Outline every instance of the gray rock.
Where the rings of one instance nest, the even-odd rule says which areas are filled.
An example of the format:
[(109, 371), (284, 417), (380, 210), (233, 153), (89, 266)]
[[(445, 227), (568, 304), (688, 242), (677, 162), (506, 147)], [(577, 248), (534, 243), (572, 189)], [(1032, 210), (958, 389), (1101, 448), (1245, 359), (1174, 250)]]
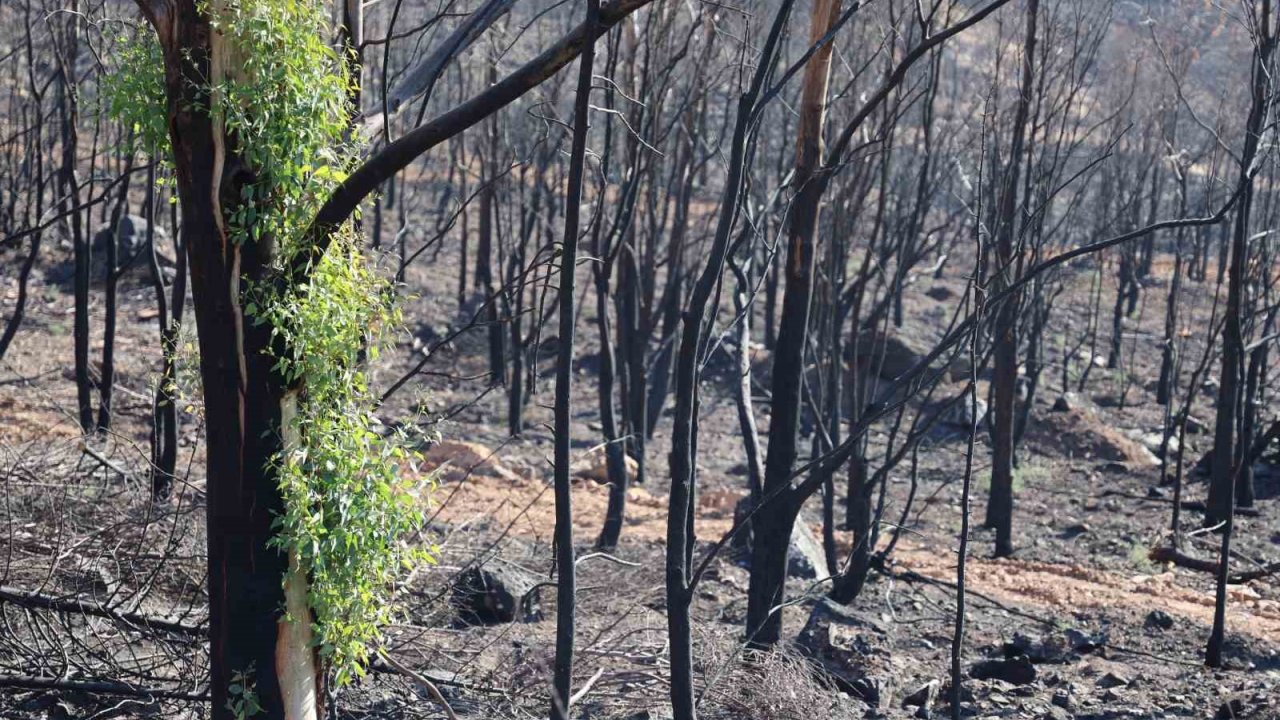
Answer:
[(1056, 691), (1051, 700), (1052, 704), (1057, 707), (1064, 709), (1070, 709), (1072, 705), (1071, 695), (1066, 689)]
[(1098, 687), (1104, 689), (1110, 689), (1129, 685), (1130, 680), (1114, 672), (1108, 672), (1101, 677), (1097, 682)]
[(1070, 412), (1079, 407), (1079, 397), (1074, 393), (1069, 392), (1057, 397), (1052, 407), (1053, 412)]
[(980, 423), (986, 418), (988, 411), (988, 405), (986, 401), (980, 398), (972, 397), (967, 393), (958, 401), (947, 405), (940, 420), (945, 424), (968, 429), (976, 422)]
[(1089, 633), (1072, 628), (1066, 630), (1064, 634), (1066, 640), (1072, 651), (1083, 654), (1091, 653), (1106, 646), (1109, 640), (1109, 633), (1103, 632)]
[(626, 720), (669, 720), (673, 717), (669, 709), (644, 709), (626, 716)]
[(886, 635), (886, 630), (875, 620), (826, 598), (816, 602), (796, 640), (797, 647), (803, 655), (814, 664), (817, 681), (863, 701), (877, 709), (890, 695), (887, 678), (867, 675), (867, 657), (877, 652), (876, 646)]
[[(849, 345), (851, 358), (860, 366), (869, 370), (885, 380), (893, 380), (913, 369), (933, 348), (932, 343), (897, 333), (891, 334), (867, 331), (860, 336), (856, 345)], [(967, 356), (962, 352), (958, 357), (945, 356), (936, 360), (932, 367), (941, 369), (943, 361), (951, 363), (946, 368), (951, 381), (968, 378), (970, 367)]]
[[(106, 254), (113, 235), (115, 239), (117, 251), (117, 268), (125, 274), (137, 272), (150, 276), (151, 262), (147, 243), (148, 221), (140, 216), (130, 214), (121, 216), (116, 227), (116, 232), (112, 233), (109, 224), (101, 226), (92, 237), (92, 271), (95, 277), (105, 278), (107, 274)], [(162, 244), (168, 241), (167, 231), (161, 226), (157, 225), (154, 232), (154, 240)], [(162, 268), (173, 268), (174, 261), (162, 253), (158, 253)]]
[(946, 301), (956, 297), (956, 292), (947, 287), (942, 285), (935, 285), (925, 292), (925, 295), (935, 300), (942, 301)]
[(1015, 685), (1026, 685), (1035, 681), (1037, 674), (1037, 670), (1028, 657), (1023, 654), (1015, 657), (987, 660), (975, 664), (971, 669), (970, 673), (973, 678), (981, 680), (997, 679)]
[(931, 680), (915, 691), (905, 696), (902, 701), (902, 707), (919, 706), (927, 707), (932, 705), (933, 701), (937, 694), (940, 684), (937, 680)]
[(1172, 629), (1174, 622), (1174, 618), (1165, 612), (1157, 609), (1150, 612), (1146, 617), (1144, 622), (1144, 626), (1149, 629), (1163, 631)]
[(789, 575), (803, 579), (816, 579), (827, 574), (825, 554), (821, 545), (803, 520), (797, 520), (793, 527), (788, 558), (788, 571)]

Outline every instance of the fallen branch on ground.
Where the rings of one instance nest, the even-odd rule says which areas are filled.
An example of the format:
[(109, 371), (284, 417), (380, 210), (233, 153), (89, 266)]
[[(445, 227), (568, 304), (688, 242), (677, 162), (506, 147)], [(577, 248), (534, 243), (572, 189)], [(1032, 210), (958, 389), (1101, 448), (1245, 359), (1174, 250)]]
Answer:
[[(1163, 503), (1172, 505), (1174, 501), (1169, 498), (1141, 495), (1114, 490), (1107, 490), (1099, 495), (1098, 498), (1119, 497), (1143, 501)], [(1206, 507), (1204, 501), (1188, 500), (1183, 500), (1180, 504), (1182, 510), (1198, 511), (1203, 512)], [(1256, 508), (1237, 507), (1234, 515), (1248, 517), (1260, 517), (1260, 511)]]
[[(1148, 554), (1149, 559), (1154, 562), (1168, 562), (1183, 568), (1216, 574), (1219, 568), (1218, 562), (1196, 558), (1185, 554), (1170, 546), (1159, 546), (1151, 549)], [(1228, 584), (1240, 584), (1272, 575), (1280, 572), (1280, 562), (1273, 562), (1253, 570), (1233, 574), (1228, 577)]]
[(388, 654), (383, 653), (382, 658), (386, 665), (394, 671), (407, 677), (425, 688), (434, 699), (443, 709), (449, 720), (459, 720), (447, 701), (440, 692), (437, 686), (429, 679), (423, 675), (401, 664)]
[(65, 691), (156, 699), (167, 699), (206, 702), (210, 699), (208, 693), (141, 687), (118, 681), (100, 680), (73, 680), (24, 676), (0, 676), (0, 687), (40, 690)]
[(135, 627), (144, 627), (186, 636), (203, 638), (208, 632), (204, 626), (187, 625), (180, 622), (151, 617), (137, 613), (113, 610), (98, 603), (74, 598), (62, 598), (0, 585), (0, 603), (9, 603), (22, 607), (94, 616), (104, 618)]

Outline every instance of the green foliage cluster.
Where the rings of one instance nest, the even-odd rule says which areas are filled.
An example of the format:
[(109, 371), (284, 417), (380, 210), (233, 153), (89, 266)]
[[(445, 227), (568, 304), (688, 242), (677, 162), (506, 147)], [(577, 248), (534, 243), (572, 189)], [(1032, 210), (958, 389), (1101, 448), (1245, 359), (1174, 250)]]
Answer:
[[(296, 556), (309, 581), (309, 602), (316, 619), (316, 640), (340, 685), (361, 674), (392, 612), (391, 589), (401, 570), (414, 562), (433, 561), (436, 549), (410, 545), (402, 540), (423, 524), (424, 487), (403, 477), (403, 470), (415, 460), (401, 437), (386, 438), (374, 431), (376, 396), (370, 391), (364, 367), (386, 345), (402, 322), (393, 291), (363, 256), (356, 232), (347, 226), (307, 277), (262, 283), (243, 289), (245, 314), (254, 323), (271, 327), (277, 372), (289, 387), (297, 388), (297, 410), (289, 436), (297, 438), (274, 463), (286, 509), (276, 520), (275, 547)], [(319, 0), (223, 0), (202, 5), (228, 49), (227, 68), (234, 71), (207, 89), (211, 112), (221, 119), (228, 140), (254, 175), (235, 206), (225, 210), (236, 243), (270, 242), (276, 246), (275, 273), (287, 273), (315, 211), (350, 168), (356, 155), (348, 136), (350, 81), (340, 56), (325, 43), (330, 22)], [(132, 42), (111, 110), (148, 138), (156, 118), (164, 119), (159, 50), (153, 37)], [(130, 97), (147, 98), (145, 104), (124, 101)], [(159, 91), (159, 110), (151, 103)]]
[(325, 43), (330, 23), (322, 4), (313, 0), (223, 0), (216, 9), (208, 2), (205, 12), (214, 12), (212, 24), (230, 50), (222, 60), (226, 76), (209, 90), (214, 113), (220, 115), (227, 135), (248, 167), (259, 174), (257, 181), (244, 186), (240, 204), (228, 215), (238, 241), (258, 241), (274, 236), (281, 241), (280, 255), (287, 256), (293, 249), (287, 244), (304, 230), (331, 189), (344, 179), (355, 151), (347, 138), (349, 122), (348, 95), (352, 83), (337, 53)]
[(114, 56), (115, 70), (103, 73), (101, 80), (101, 110), (122, 124), (136, 146), (140, 146), (157, 159), (167, 160), (170, 155), (162, 51), (154, 32), (148, 26), (132, 27), (118, 38), (118, 51)]
[(399, 324), (399, 312), (376, 288), (382, 283), (362, 259), (354, 233), (346, 233), (328, 252), (311, 275), (310, 285), (291, 286), (285, 295), (272, 297), (253, 310), (256, 322), (267, 322), (284, 341), (285, 353), (277, 358), (277, 370), (303, 388), (294, 425), (300, 444), (285, 451), (277, 470), (286, 510), (277, 520), (276, 546), (296, 553), (311, 579), (309, 601), (317, 620), (318, 640), (341, 685), (362, 671), (393, 609), (389, 591), (400, 571), (412, 563), (431, 561), (435, 551), (400, 543), (400, 539), (421, 526), (424, 503), (417, 487), (402, 476), (403, 468), (415, 460), (404, 443), (386, 439), (373, 430), (375, 397), (368, 386), (361, 355), (375, 359), (390, 330)]
[[(304, 280), (266, 284), (248, 290), (245, 312), (256, 323), (268, 323), (277, 340), (276, 370), (286, 382), (301, 389), (293, 428), (299, 441), (278, 459), (277, 472), (286, 510), (277, 520), (276, 547), (296, 554), (309, 579), (309, 603), (316, 617), (317, 640), (340, 685), (361, 673), (391, 614), (390, 588), (402, 567), (432, 558), (428, 551), (407, 545), (400, 540), (422, 524), (423, 503), (401, 471), (412, 459), (401, 443), (389, 442), (373, 430), (375, 401), (364, 374), (365, 358), (375, 359), (401, 320), (391, 292), (364, 259), (355, 233), (348, 227)], [(329, 18), (316, 0), (232, 0), (221, 8), (214, 24), (235, 50), (236, 75), (211, 89), (215, 113), (221, 113), (227, 134), (258, 179), (243, 190), (242, 202), (228, 216), (238, 242), (276, 242), (278, 272), (286, 272), (319, 205), (346, 173), (355, 155), (348, 140), (350, 81), (338, 54), (325, 43)]]

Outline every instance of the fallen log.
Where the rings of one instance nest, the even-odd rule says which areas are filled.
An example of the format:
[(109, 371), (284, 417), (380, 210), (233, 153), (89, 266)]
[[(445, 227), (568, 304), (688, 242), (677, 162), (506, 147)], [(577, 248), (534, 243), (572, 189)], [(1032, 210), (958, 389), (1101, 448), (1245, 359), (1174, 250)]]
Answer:
[(24, 676), (12, 676), (0, 675), (0, 687), (22, 689), (77, 692), (154, 699), (167, 699), (197, 702), (206, 702), (211, 698), (207, 692), (200, 692), (142, 687), (119, 681), (103, 680), (77, 680)]
[[(1208, 573), (1217, 574), (1219, 567), (1219, 562), (1197, 558), (1186, 554), (1170, 546), (1159, 546), (1151, 549), (1148, 554), (1149, 559), (1154, 562), (1168, 562), (1184, 568)], [(1280, 572), (1280, 562), (1274, 562), (1252, 570), (1229, 575), (1228, 584), (1240, 584), (1272, 575)]]
[(138, 613), (113, 610), (96, 602), (73, 598), (64, 598), (8, 587), (0, 586), (0, 603), (8, 603), (22, 607), (94, 616), (109, 619), (119, 623), (137, 627), (143, 627), (191, 637), (202, 638), (208, 633), (204, 626), (190, 625), (177, 621), (151, 617)]
[[(1118, 497), (1141, 501), (1167, 504), (1171, 505), (1175, 502), (1170, 498), (1146, 495), (1141, 495), (1115, 490), (1106, 490), (1098, 495), (1097, 498)], [(1179, 505), (1183, 510), (1203, 512), (1206, 507), (1204, 501), (1194, 500), (1182, 500)], [(1236, 507), (1235, 516), (1246, 517), (1260, 517), (1262, 513), (1256, 508), (1250, 508)]]

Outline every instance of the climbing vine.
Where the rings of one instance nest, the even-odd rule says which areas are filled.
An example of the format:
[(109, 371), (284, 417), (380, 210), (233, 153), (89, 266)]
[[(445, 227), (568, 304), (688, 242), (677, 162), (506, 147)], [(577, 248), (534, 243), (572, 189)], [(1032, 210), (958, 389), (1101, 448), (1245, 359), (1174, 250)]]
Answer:
[[(308, 600), (315, 617), (315, 640), (340, 686), (361, 673), (392, 614), (391, 591), (401, 568), (435, 558), (435, 548), (406, 544), (402, 538), (422, 526), (425, 486), (405, 478), (404, 468), (417, 460), (402, 437), (379, 434), (373, 410), (377, 399), (369, 387), (366, 369), (402, 325), (394, 292), (361, 252), (358, 234), (351, 226), (343, 228), (327, 252), (303, 278), (289, 277), (292, 259), (304, 249), (302, 236), (322, 201), (350, 170), (357, 152), (349, 133), (349, 78), (338, 54), (324, 42), (330, 26), (324, 7), (314, 0), (221, 0), (203, 5), (230, 56), (222, 59), (228, 70), (206, 89), (210, 108), (252, 176), (234, 207), (223, 210), (235, 243), (273, 243), (276, 281), (241, 288), (246, 319), (271, 328), (276, 372), (287, 387), (294, 388), (297, 406), (285, 435), (293, 440), (273, 462), (285, 508), (275, 521), (274, 547), (297, 558), (309, 581)], [(151, 83), (161, 83), (154, 37), (134, 42), (138, 48), (125, 56), (132, 77), (122, 81), (122, 91), (151, 99)], [(151, 133), (153, 117), (164, 118), (162, 88), (159, 109), (119, 108), (124, 118)]]
[(117, 120), (136, 146), (145, 149), (156, 161), (167, 162), (170, 153), (164, 84), (162, 52), (154, 32), (147, 26), (128, 27), (117, 39), (117, 51), (114, 55), (115, 71), (102, 73), (99, 106), (102, 113)]

